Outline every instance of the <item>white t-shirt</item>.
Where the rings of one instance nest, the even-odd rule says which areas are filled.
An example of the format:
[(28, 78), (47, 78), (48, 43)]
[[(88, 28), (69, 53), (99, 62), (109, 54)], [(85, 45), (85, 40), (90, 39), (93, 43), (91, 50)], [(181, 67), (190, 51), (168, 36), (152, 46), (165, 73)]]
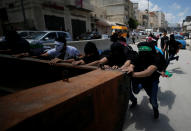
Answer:
[(71, 46), (67, 46), (66, 48), (66, 52), (64, 58), (64, 60), (66, 60), (70, 58), (74, 58), (80, 54), (79, 52), (75, 47)]
[(48, 55), (52, 57), (56, 57), (61, 54), (60, 52), (62, 49), (64, 45), (65, 44), (61, 42), (55, 41), (55, 48), (51, 49), (47, 51)]
[[(62, 54), (61, 50), (63, 49), (64, 43), (56, 41), (55, 42), (55, 48), (48, 50), (47, 52), (50, 56), (56, 58), (54, 57), (58, 57)], [(79, 55), (80, 53), (79, 52), (75, 47), (71, 46), (67, 46), (66, 48), (66, 52), (64, 58), (64, 60), (71, 58), (73, 58)]]

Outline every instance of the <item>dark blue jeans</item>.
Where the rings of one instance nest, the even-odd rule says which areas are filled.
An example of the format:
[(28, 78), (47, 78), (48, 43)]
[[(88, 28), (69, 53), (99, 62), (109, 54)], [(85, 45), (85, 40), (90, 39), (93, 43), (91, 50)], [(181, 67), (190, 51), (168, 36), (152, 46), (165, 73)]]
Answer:
[(166, 66), (167, 68), (170, 62), (171, 61), (177, 59), (178, 56), (174, 57), (176, 55), (174, 54), (169, 54), (169, 57), (166, 62)]
[(130, 90), (130, 99), (132, 102), (136, 102), (137, 100), (137, 99), (134, 95), (133, 93), (138, 94), (141, 89), (141, 88), (145, 88), (144, 89), (149, 97), (150, 97), (150, 103), (151, 103), (153, 107), (158, 108), (157, 97), (158, 89), (159, 79), (152, 81), (153, 82), (137, 81), (136, 79), (132, 79), (132, 86)]

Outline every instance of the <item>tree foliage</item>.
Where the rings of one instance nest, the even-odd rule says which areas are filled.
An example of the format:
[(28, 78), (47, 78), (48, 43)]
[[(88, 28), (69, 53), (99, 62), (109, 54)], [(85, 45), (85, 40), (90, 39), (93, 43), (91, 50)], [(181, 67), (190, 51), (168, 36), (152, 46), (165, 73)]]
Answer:
[(130, 18), (128, 22), (129, 28), (132, 29), (136, 29), (138, 25), (138, 21), (132, 18)]

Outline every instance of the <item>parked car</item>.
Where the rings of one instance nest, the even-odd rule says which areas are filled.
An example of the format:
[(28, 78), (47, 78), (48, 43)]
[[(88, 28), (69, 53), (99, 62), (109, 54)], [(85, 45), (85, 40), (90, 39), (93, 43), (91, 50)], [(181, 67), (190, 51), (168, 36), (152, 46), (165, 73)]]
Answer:
[(59, 37), (58, 36), (64, 33), (66, 36), (66, 40), (68, 41), (72, 41), (72, 37), (71, 36), (68, 32), (60, 31), (37, 31), (32, 34), (24, 38), (30, 43), (43, 43), (41, 44), (48, 43), (54, 43), (55, 39)]
[(183, 33), (184, 38), (189, 39), (189, 33)]
[(186, 41), (184, 37), (184, 36), (178, 34), (176, 35), (175, 36), (175, 40), (181, 43), (182, 45), (182, 49), (186, 49)]
[(30, 43), (31, 46), (38, 45), (43, 45), (44, 50), (47, 50), (55, 47), (54, 46), (55, 39), (59, 37), (59, 35), (62, 35), (64, 33), (66, 36), (66, 40), (68, 41), (72, 41), (72, 37), (71, 37), (70, 33), (62, 31), (37, 31), (32, 34), (24, 38)]
[(80, 35), (75, 39), (78, 40), (90, 40), (91, 38), (90, 34), (92, 33), (84, 33)]
[(92, 33), (84, 33), (80, 35), (75, 39), (80, 40), (84, 40), (97, 39), (101, 39), (101, 35), (99, 33), (95, 32), (90, 32)]
[(29, 31), (21, 30), (16, 32), (23, 38), (25, 38), (30, 35), (31, 35), (36, 32), (38, 31)]
[(6, 39), (5, 38), (4, 36), (0, 36), (0, 42), (2, 42)]

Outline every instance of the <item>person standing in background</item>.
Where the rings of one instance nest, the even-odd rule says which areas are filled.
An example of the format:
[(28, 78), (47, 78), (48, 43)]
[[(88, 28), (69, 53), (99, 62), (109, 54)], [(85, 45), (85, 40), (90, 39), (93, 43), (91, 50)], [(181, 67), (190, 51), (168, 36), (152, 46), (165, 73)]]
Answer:
[[(168, 59), (168, 53), (167, 49), (168, 49), (167, 43), (169, 39), (168, 35), (167, 37), (167, 32), (166, 29), (163, 33), (163, 37), (161, 39), (161, 49), (164, 53), (164, 57), (165, 55), (166, 54), (166, 57), (164, 58)], [(166, 50), (166, 53), (165, 52)]]

